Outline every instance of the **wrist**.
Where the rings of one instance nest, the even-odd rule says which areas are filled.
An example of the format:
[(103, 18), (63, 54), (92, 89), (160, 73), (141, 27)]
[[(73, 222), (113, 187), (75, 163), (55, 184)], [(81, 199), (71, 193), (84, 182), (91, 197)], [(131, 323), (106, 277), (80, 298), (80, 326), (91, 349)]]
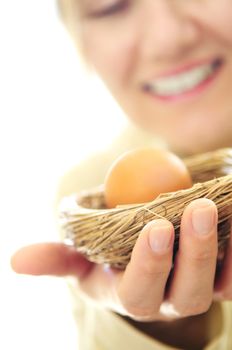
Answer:
[[(204, 348), (209, 343), (219, 334), (221, 330), (222, 318), (221, 309), (218, 304), (213, 304), (211, 308), (206, 313), (194, 316), (172, 320), (163, 321), (141, 322), (134, 320), (129, 317), (121, 316), (124, 320), (141, 332), (166, 345), (178, 348), (186, 348), (195, 350)], [(212, 326), (212, 320), (216, 318), (211, 315), (217, 311), (217, 322)]]

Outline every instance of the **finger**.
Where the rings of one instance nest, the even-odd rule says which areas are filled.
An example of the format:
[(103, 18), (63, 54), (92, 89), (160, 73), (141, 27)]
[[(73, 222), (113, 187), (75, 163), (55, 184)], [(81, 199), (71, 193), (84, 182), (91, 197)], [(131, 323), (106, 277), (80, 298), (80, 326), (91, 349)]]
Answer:
[(174, 305), (177, 312), (183, 316), (188, 316), (206, 312), (211, 305), (213, 294), (214, 279), (216, 267), (217, 247), (217, 209), (214, 203), (206, 198), (202, 198), (194, 201), (187, 206), (182, 216), (180, 233), (179, 250), (177, 254), (174, 266), (174, 272), (169, 292), (169, 302)]
[(222, 264), (222, 267), (220, 271), (220, 275), (219, 275), (215, 285), (215, 296), (217, 300), (232, 300), (232, 221), (231, 223), (231, 231), (230, 238), (228, 243), (226, 252), (225, 259)]
[(46, 275), (63, 276), (74, 275), (79, 277), (83, 277), (89, 270), (91, 268), (92, 264), (86, 260), (83, 256), (77, 253), (74, 248), (66, 245), (62, 243), (40, 243), (23, 247), (14, 254), (11, 259), (11, 263), (12, 269), (16, 272), (21, 274), (38, 275)]
[(174, 236), (174, 229), (172, 225), (168, 220), (159, 219), (151, 222), (144, 227), (136, 243), (132, 253), (131, 259), (123, 275), (118, 288), (118, 294), (121, 302), (127, 314), (141, 320), (146, 319), (151, 319), (158, 312), (163, 299), (165, 287), (172, 264), (172, 255)]

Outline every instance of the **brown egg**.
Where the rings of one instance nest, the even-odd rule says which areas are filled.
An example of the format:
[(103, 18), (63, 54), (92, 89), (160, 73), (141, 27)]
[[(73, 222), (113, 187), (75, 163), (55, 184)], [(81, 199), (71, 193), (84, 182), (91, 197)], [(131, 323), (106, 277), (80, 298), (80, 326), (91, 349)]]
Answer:
[(188, 188), (192, 186), (192, 180), (189, 172), (182, 160), (174, 154), (166, 150), (163, 150), (150, 147), (146, 147), (133, 150), (125, 153), (115, 160), (106, 175), (105, 182), (105, 198), (107, 207), (112, 208), (118, 205), (142, 203), (148, 202), (154, 200), (159, 194)]

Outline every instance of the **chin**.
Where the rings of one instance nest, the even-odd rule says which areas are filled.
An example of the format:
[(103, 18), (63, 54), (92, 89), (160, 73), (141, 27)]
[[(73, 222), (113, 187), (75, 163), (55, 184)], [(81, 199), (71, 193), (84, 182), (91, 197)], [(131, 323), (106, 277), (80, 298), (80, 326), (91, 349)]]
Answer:
[(231, 140), (227, 142), (224, 139), (222, 143), (220, 139), (218, 142), (213, 142), (215, 143), (210, 142), (206, 142), (206, 140), (197, 140), (193, 143), (189, 142), (183, 143), (185, 142), (168, 142), (169, 148), (175, 153), (183, 157), (212, 151), (222, 148), (232, 147), (232, 138), (231, 136)]
[(207, 130), (204, 128), (193, 129), (192, 132), (189, 130), (177, 133), (175, 128), (172, 133), (170, 132), (164, 136), (169, 147), (174, 152), (181, 155), (190, 155), (203, 153), (216, 150), (223, 148), (228, 148), (232, 147), (232, 131), (231, 127), (228, 123), (226, 127), (224, 124), (223, 129), (220, 125), (216, 127), (215, 125), (211, 124), (211, 127), (208, 127)]

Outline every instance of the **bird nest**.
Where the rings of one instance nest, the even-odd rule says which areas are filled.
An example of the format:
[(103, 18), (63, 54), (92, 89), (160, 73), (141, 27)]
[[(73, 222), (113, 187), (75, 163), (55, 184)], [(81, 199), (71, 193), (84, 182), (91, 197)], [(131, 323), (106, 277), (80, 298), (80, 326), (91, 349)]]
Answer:
[(165, 218), (174, 224), (175, 232), (174, 257), (178, 249), (179, 236), (181, 217), (186, 206), (195, 199), (200, 198), (207, 198), (211, 200), (216, 204), (218, 211), (218, 262), (222, 261), (231, 230), (230, 225), (232, 214), (232, 149), (227, 148), (186, 158), (183, 160), (190, 172), (193, 182), (193, 186), (188, 189), (172, 192), (162, 194), (153, 201), (141, 204), (119, 206), (113, 209), (107, 209), (105, 205), (104, 196), (104, 186), (102, 185), (96, 188), (78, 193), (67, 197), (62, 200), (60, 210), (60, 223), (65, 239), (72, 243), (77, 250), (86, 256), (88, 260), (97, 263), (105, 263), (117, 268), (125, 268), (130, 259), (131, 253), (137, 239), (142, 229), (148, 222), (157, 218)]

